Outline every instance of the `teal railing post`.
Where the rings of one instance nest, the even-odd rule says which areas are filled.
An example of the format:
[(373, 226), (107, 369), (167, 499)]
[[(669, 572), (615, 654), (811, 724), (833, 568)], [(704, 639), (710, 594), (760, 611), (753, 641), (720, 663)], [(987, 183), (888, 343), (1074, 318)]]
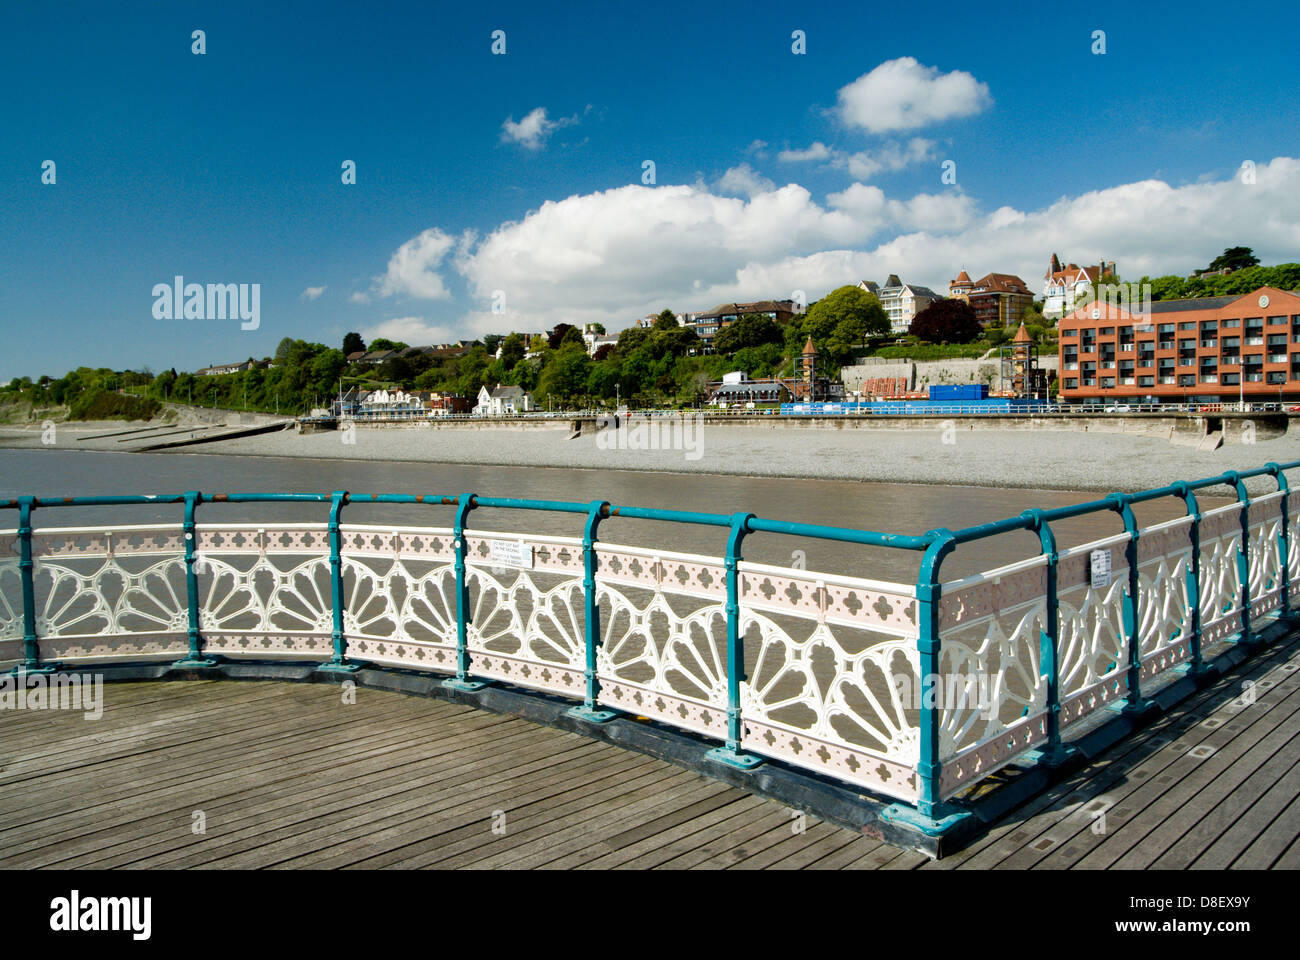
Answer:
[(942, 834), (972, 814), (942, 800), (941, 723), (942, 694), (940, 670), (941, 634), (940, 602), (942, 593), (939, 571), (944, 558), (956, 547), (956, 538), (949, 529), (939, 528), (928, 532), (932, 542), (925, 551), (919, 568), (916, 591), (918, 603), (918, 692), (921, 698), (918, 708), (919, 743), (917, 765), (917, 800), (915, 808), (902, 804), (892, 804), (882, 809), (881, 818), (887, 821), (907, 824), (930, 836)]
[(617, 712), (598, 708), (599, 684), (597, 673), (597, 651), (600, 641), (600, 623), (595, 580), (597, 561), (595, 546), (600, 521), (610, 508), (609, 501), (594, 500), (589, 504), (583, 538), (584, 576), (583, 580), (585, 643), (585, 699), (583, 705), (571, 708), (568, 712), (572, 716), (591, 722), (604, 723), (617, 717)]
[(346, 659), (346, 640), (344, 632), (344, 607), (340, 517), (342, 507), (349, 501), (349, 493), (345, 491), (335, 491), (331, 495), (328, 531), (330, 556), (331, 592), (333, 620), (332, 639), (333, 652), (330, 660), (316, 667), (320, 671), (339, 673), (351, 673), (361, 668), (364, 664)]
[(1127, 681), (1128, 691), (1123, 713), (1132, 714), (1145, 712), (1151, 705), (1141, 698), (1141, 645), (1139, 555), (1138, 547), (1140, 534), (1129, 496), (1116, 493), (1107, 497), (1121, 517), (1129, 537), (1125, 549), (1128, 572), (1126, 588), (1123, 597), (1122, 614), (1127, 643)]
[(1046, 683), (1045, 709), (1046, 713), (1046, 741), (1039, 753), (1040, 760), (1047, 765), (1058, 765), (1070, 755), (1071, 751), (1062, 746), (1060, 732), (1059, 649), (1058, 553), (1056, 540), (1042, 509), (1032, 509), (1022, 514), (1032, 522), (1031, 529), (1038, 533), (1042, 555), (1046, 558), (1045, 577), (1045, 623), (1040, 635), (1040, 671)]
[(1289, 523), (1289, 484), (1281, 466), (1275, 462), (1271, 462), (1265, 466), (1275, 475), (1278, 489), (1282, 494), (1280, 501), (1280, 528), (1277, 543), (1279, 555), (1280, 603), (1278, 619), (1286, 621), (1291, 619), (1292, 613), (1290, 606), (1290, 573), (1289, 566), (1290, 546)]
[(1249, 562), (1249, 513), (1250, 501), (1244, 482), (1237, 471), (1227, 471), (1224, 475), (1226, 481), (1234, 486), (1240, 506), (1240, 518), (1241, 536), (1240, 545), (1237, 555), (1237, 568), (1240, 588), (1241, 626), (1238, 642), (1244, 644), (1250, 644), (1256, 641), (1251, 628), (1250, 605)]
[(743, 730), (742, 711), (740, 700), (740, 684), (745, 679), (743, 640), (740, 624), (738, 565), (742, 558), (740, 551), (743, 540), (748, 531), (748, 522), (754, 518), (753, 514), (738, 512), (732, 515), (725, 559), (727, 636), (726, 643), (728, 715), (727, 746), (709, 750), (706, 756), (724, 763), (744, 769), (751, 769), (761, 764), (763, 758), (740, 751)]
[(217, 665), (217, 659), (205, 657), (202, 652), (202, 644), (197, 576), (195, 568), (196, 558), (197, 536), (195, 514), (197, 505), (203, 501), (199, 491), (187, 491), (184, 495), (184, 515), (183, 526), (184, 556), (188, 617), (188, 655), (175, 663), (173, 667), (186, 669), (209, 668)]
[(19, 571), (22, 594), (23, 622), (23, 664), (14, 670), (20, 673), (51, 673), (58, 669), (58, 664), (41, 665), (36, 623), (34, 575), (34, 564), (32, 546), (32, 513), (36, 506), (36, 498), (32, 496), (22, 496), (18, 498)]
[(457, 635), (456, 676), (443, 681), (445, 687), (468, 691), (481, 690), (487, 683), (469, 679), (470, 658), (468, 648), (469, 596), (466, 569), (465, 527), (468, 514), (475, 506), (475, 496), (471, 492), (457, 496), (453, 527), (455, 559)]
[(1181, 496), (1186, 506), (1187, 514), (1192, 520), (1189, 530), (1190, 555), (1186, 573), (1186, 588), (1188, 604), (1183, 626), (1189, 637), (1190, 658), (1189, 663), (1189, 673), (1199, 674), (1205, 671), (1202, 647), (1201, 606), (1201, 553), (1200, 534), (1201, 514), (1196, 494), (1185, 481), (1173, 485), (1177, 495)]

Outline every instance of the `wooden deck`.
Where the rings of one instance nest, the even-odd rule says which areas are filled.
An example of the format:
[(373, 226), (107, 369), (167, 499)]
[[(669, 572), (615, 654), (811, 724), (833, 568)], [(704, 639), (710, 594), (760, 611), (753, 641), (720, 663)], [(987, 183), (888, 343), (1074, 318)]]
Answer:
[[(301, 868), (358, 867), (959, 869), (964, 868), (1300, 868), (1300, 640), (1291, 640), (1184, 702), (1149, 729), (1015, 812), (962, 852), (935, 861), (809, 818), (801, 833), (790, 809), (655, 759), (546, 727), (445, 702), (359, 688), (355, 704), (343, 704), (340, 688), (326, 685), (260, 682), (153, 682), (106, 685), (104, 717), (92, 722), (73, 712), (0, 712), (0, 868)], [(1240, 704), (1243, 679), (1255, 681), (1255, 704)], [(1105, 811), (1105, 832), (1092, 830), (1099, 810)], [(204, 833), (192, 828), (199, 810), (205, 820)]]

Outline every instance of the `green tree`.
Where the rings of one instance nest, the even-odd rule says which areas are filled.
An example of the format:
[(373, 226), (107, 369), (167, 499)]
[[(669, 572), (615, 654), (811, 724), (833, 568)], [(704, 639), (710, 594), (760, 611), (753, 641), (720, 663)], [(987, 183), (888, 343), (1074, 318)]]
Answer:
[(1214, 271), (1223, 269), (1236, 270), (1260, 265), (1259, 259), (1255, 257), (1252, 248), (1241, 246), (1226, 248), (1226, 249), (1208, 265), (1205, 271)]
[(348, 332), (343, 339), (342, 346), (342, 352), (346, 355), (350, 355), (357, 352), (364, 352), (366, 349), (366, 345), (360, 334), (356, 332)]
[(714, 348), (718, 353), (730, 354), (742, 349), (764, 345), (781, 343), (784, 335), (781, 327), (777, 322), (762, 314), (748, 314), (740, 317), (729, 325), (719, 330), (714, 339)]
[(543, 398), (551, 397), (560, 400), (565, 400), (583, 395), (586, 391), (592, 363), (583, 347), (570, 344), (559, 349), (546, 365), (541, 374), (538, 384), (538, 395)]
[(667, 330), (679, 326), (679, 323), (676, 316), (671, 309), (665, 308), (656, 317), (652, 325), (652, 329), (657, 332)]
[(788, 355), (796, 356), (800, 354), (807, 337), (811, 337), (815, 345), (835, 363), (839, 364), (851, 359), (854, 346), (865, 342), (869, 337), (882, 335), (889, 332), (889, 320), (875, 295), (855, 285), (846, 285), (833, 291), (809, 307), (802, 317), (793, 318), (787, 326), (785, 341)]
[(526, 348), (523, 338), (519, 333), (510, 333), (502, 342), (500, 351), (502, 363), (507, 370), (512, 370), (518, 363), (524, 359)]

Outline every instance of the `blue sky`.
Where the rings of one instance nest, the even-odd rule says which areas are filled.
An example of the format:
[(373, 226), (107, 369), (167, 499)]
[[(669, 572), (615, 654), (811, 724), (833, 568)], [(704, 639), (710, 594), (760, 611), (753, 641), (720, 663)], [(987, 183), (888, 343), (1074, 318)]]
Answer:
[[(822, 294), (840, 282), (895, 273), (940, 288), (959, 270), (1018, 272), (1036, 288), (1051, 251), (1082, 263), (1113, 257), (1124, 279), (1201, 267), (1227, 244), (1250, 244), (1267, 263), (1300, 258), (1300, 107), (1294, 64), (1278, 54), (1277, 38), (1296, 36), (1300, 15), (1294, 4), (1256, 4), (1240, 14), (1215, 5), (1006, 6), (737, 4), (319, 4), (8, 4), (0, 14), (4, 136), (0, 143), (0, 314), (10, 348), (0, 358), (0, 376), (60, 374), (77, 365), (184, 369), (271, 353), (284, 335), (336, 344), (348, 329), (424, 342), (597, 319), (616, 330), (651, 309), (701, 310), (723, 300)], [(222, 319), (155, 319), (152, 288), (181, 274), (188, 282), (261, 284), (259, 329)], [(492, 31), (506, 31), (506, 55), (491, 54)], [(341, 183), (342, 161), (357, 163), (356, 185)], [(57, 183), (41, 184), (43, 161), (55, 161)], [(805, 31), (806, 55), (792, 53), (792, 31)], [(206, 53), (191, 53), (194, 29), (205, 30)], [(1092, 53), (1094, 30), (1105, 30), (1105, 55)], [(1239, 175), (1244, 160), (1258, 165), (1254, 184)], [(655, 184), (642, 184), (644, 160), (655, 162)], [(944, 161), (955, 163), (956, 184), (940, 180)]]

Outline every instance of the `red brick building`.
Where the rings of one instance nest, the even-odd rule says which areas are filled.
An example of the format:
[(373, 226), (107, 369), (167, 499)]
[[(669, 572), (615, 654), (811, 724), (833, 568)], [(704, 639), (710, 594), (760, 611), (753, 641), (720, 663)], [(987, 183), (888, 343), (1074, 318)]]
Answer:
[(1138, 400), (1150, 399), (1166, 402), (1300, 401), (1300, 293), (1262, 287), (1246, 295), (1152, 302), (1149, 316), (1099, 301), (1068, 314), (1059, 321), (1060, 397), (1063, 401)]

